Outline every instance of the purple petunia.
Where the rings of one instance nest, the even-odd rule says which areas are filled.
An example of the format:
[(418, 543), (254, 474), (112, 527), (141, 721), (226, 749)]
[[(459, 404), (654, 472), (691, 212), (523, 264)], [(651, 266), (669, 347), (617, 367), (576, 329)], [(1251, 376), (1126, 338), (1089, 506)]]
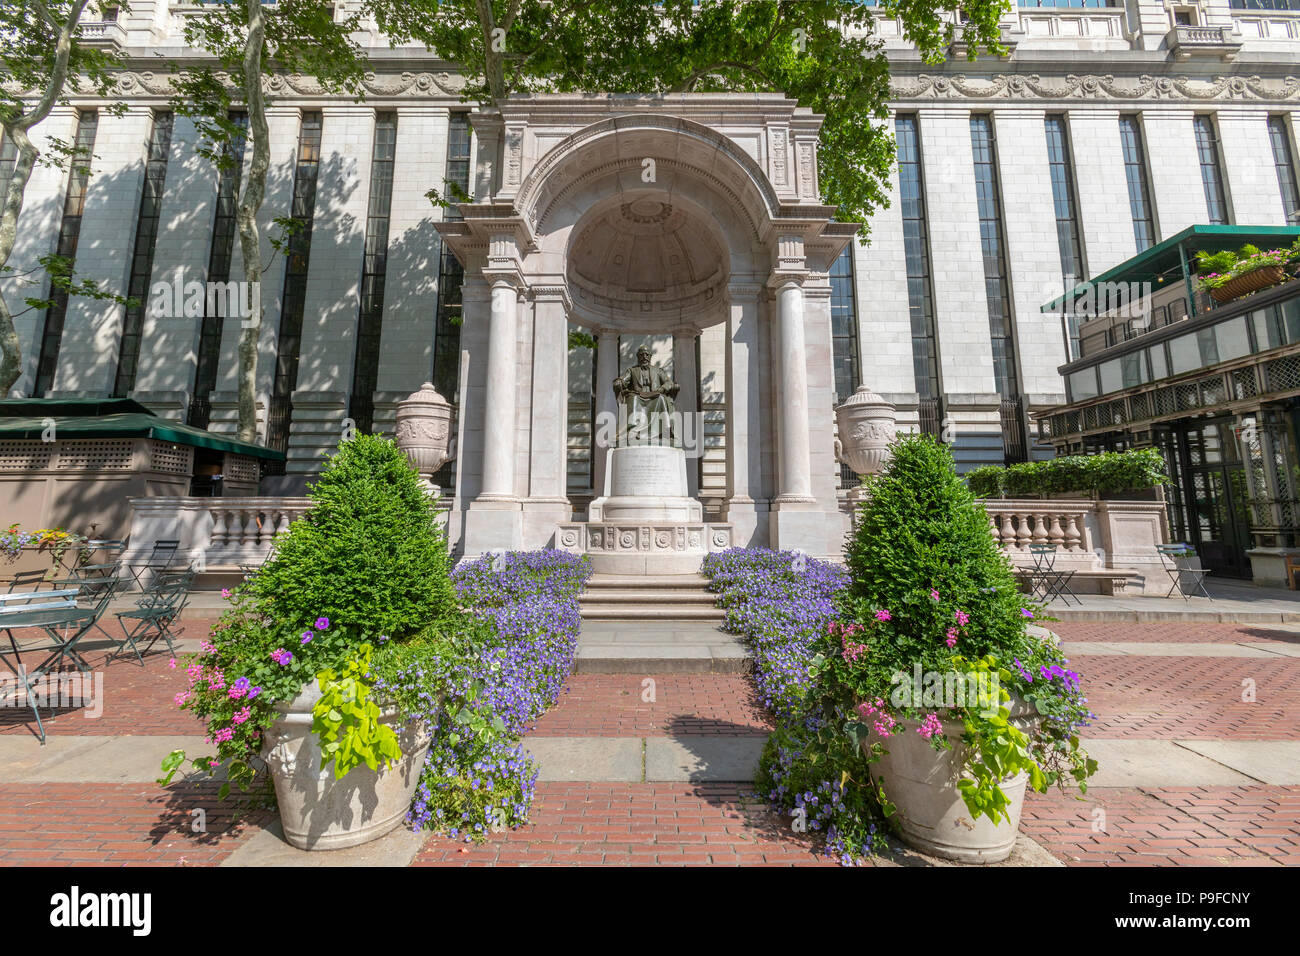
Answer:
[(294, 659), (292, 654), (283, 648), (277, 648), (271, 655), (271, 659), (279, 665), (286, 666)]
[(321, 631), (328, 629), (330, 623), (328, 617), (319, 617), (315, 622), (315, 628)]

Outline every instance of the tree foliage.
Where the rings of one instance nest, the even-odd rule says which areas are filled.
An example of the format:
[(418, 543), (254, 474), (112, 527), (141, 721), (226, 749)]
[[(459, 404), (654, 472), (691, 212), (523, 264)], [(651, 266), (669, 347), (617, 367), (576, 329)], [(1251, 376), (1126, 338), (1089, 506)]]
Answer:
[(888, 65), (881, 40), (872, 35), (875, 11), (900, 19), (905, 35), (928, 61), (942, 60), (955, 36), (954, 12), (965, 16), (961, 34), (972, 56), (979, 49), (1000, 50), (998, 19), (1010, 6), (1008, 0), (887, 0), (874, 9), (856, 0), (668, 0), (658, 3), (605, 0), (397, 0), (376, 5), (375, 14), (386, 34), (418, 40), (475, 78), (466, 89), (466, 98), (483, 101), (523, 92), (643, 93), (780, 91), (826, 118), (821, 133), (820, 178), (824, 201), (838, 207), (841, 219), (866, 222), (873, 210), (887, 201), (887, 178), (894, 159), (893, 138), (883, 122), (887, 119)]
[[(55, 106), (66, 102), (70, 94), (110, 95), (114, 87), (113, 69), (120, 60), (116, 54), (77, 42), (78, 31), (88, 0), (5, 0), (0, 3), (0, 138), (9, 138), (16, 150), (15, 163), (0, 201), (0, 280), (12, 277), (8, 263), (16, 241), (18, 223), (31, 173), (38, 162), (59, 167), (89, 159), (77, 156), (74, 143), (51, 136), (44, 154), (31, 142), (31, 130), (47, 118)], [(22, 373), (22, 353), (10, 306), (0, 292), (0, 397), (5, 397)], [(42, 256), (39, 271), (48, 272), (53, 288), (63, 292), (124, 301), (121, 297), (101, 292), (96, 284), (73, 279), (71, 262), (64, 256)], [(27, 305), (37, 308), (49, 305), (44, 299), (28, 298)]]

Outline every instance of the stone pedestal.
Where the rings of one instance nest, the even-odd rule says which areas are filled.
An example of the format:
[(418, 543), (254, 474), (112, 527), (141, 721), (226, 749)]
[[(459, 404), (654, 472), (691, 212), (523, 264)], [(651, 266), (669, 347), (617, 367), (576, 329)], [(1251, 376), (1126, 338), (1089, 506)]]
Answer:
[(590, 522), (653, 523), (698, 522), (703, 521), (703, 507), (699, 501), (689, 497), (685, 450), (668, 446), (634, 445), (609, 449), (606, 453), (605, 482), (602, 495), (591, 502), (588, 512)]

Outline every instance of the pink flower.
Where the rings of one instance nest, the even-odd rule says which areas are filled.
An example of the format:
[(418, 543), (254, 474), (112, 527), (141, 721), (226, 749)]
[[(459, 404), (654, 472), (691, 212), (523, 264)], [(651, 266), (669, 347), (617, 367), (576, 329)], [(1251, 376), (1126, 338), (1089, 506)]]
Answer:
[(955, 619), (959, 625), (964, 626), (969, 623), (969, 616), (963, 611), (959, 610), (955, 612)]
[(170, 669), (176, 669), (177, 665), (177, 660), (173, 657), (169, 661), (169, 665), (168, 665)]
[(938, 601), (940, 598), (939, 592), (935, 589), (931, 589), (929, 593), (932, 600)]
[(877, 621), (883, 622), (887, 622), (891, 620), (891, 615), (889, 611), (884, 609), (876, 611), (874, 616)]
[(232, 718), (235, 724), (241, 724), (247, 721), (251, 715), (251, 708), (246, 706), (235, 713)]
[(954, 647), (958, 638), (958, 629), (955, 627), (950, 627), (946, 633), (946, 645), (950, 648)]
[(937, 714), (932, 712), (927, 715), (917, 729), (918, 734), (929, 740), (937, 734), (941, 734), (943, 729), (942, 724)]
[(177, 706), (181, 706), (189, 699), (190, 695), (188, 691), (177, 693), (174, 697), (174, 702)]
[(283, 648), (277, 648), (271, 655), (271, 659), (275, 662), (283, 666), (288, 665), (293, 659), (293, 655)]
[(231, 595), (231, 590), (224, 588), (221, 591), (221, 596), (228, 599)]
[(211, 739), (211, 742), (218, 744), (232, 740), (234, 735), (234, 730), (231, 726), (217, 731)]

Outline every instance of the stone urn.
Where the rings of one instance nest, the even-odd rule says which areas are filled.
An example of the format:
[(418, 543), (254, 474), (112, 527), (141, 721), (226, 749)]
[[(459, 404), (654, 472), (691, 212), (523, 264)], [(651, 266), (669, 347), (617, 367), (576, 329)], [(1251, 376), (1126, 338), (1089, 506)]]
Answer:
[(396, 405), (396, 442), (425, 481), (432, 486), (431, 478), (450, 458), (451, 406), (427, 381), (419, 389)]
[[(965, 725), (959, 720), (942, 720), (943, 731), (952, 747), (939, 752), (917, 732), (920, 721), (902, 718), (891, 736), (882, 739), (873, 731), (863, 743), (864, 751), (873, 742), (880, 742), (887, 752), (870, 765), (871, 783), (882, 787), (887, 798), (897, 808), (901, 838), (905, 843), (926, 854), (965, 863), (997, 863), (1008, 858), (1016, 842), (1028, 778), (1024, 772), (1001, 782), (1000, 786), (1008, 799), (1008, 817), (995, 824), (984, 814), (974, 819), (956, 786), (967, 749), (962, 740)], [(1010, 721), (1028, 734), (1038, 717), (1033, 706), (1021, 700), (1012, 700)]]
[(861, 385), (849, 398), (836, 408), (838, 435), (836, 446), (837, 458), (862, 477), (878, 474), (890, 457), (890, 446), (896, 436), (896, 408), (870, 389), (868, 385)]
[(320, 736), (312, 730), (313, 708), (321, 695), (318, 682), (312, 679), (292, 701), (276, 704), (277, 718), (266, 732), (261, 753), (270, 770), (285, 838), (292, 846), (306, 850), (328, 850), (354, 846), (374, 840), (396, 828), (404, 819), (420, 779), (432, 738), (426, 726), (416, 720), (402, 724), (396, 705), (381, 703), (380, 723), (393, 727), (403, 755), (394, 763), (375, 772), (363, 764), (336, 779), (333, 763), (323, 769)]

